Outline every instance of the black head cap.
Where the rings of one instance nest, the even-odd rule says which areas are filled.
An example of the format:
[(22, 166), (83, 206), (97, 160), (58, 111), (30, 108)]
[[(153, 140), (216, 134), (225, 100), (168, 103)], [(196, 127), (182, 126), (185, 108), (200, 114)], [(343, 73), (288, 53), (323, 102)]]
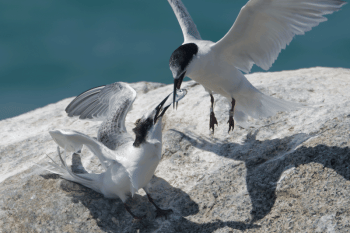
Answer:
[(135, 129), (134, 127), (133, 131), (135, 134), (136, 138), (133, 144), (135, 147), (139, 147), (140, 145), (146, 141), (146, 137), (148, 132), (153, 125), (153, 119), (149, 118), (145, 118), (147, 119), (138, 119), (135, 124)]
[(135, 122), (135, 129), (134, 127), (133, 131), (135, 134), (136, 138), (134, 142), (133, 146), (138, 147), (147, 140), (146, 139), (148, 133), (152, 127), (154, 125), (155, 125), (159, 118), (161, 118), (169, 107), (170, 106), (169, 104), (165, 106), (164, 105), (168, 99), (171, 94), (169, 94), (166, 98), (162, 100), (160, 104), (149, 114), (147, 114), (147, 117), (143, 117), (139, 119)]
[(173, 73), (174, 78), (178, 78), (178, 77), (185, 69), (191, 61), (193, 58), (193, 56), (197, 54), (198, 50), (198, 46), (194, 43), (189, 43), (180, 46), (173, 52), (170, 58), (169, 64), (170, 68)]
[(198, 46), (194, 43), (189, 43), (180, 46), (173, 52), (170, 58), (169, 65), (173, 75), (174, 81), (173, 102), (173, 106), (175, 106), (175, 102), (176, 90), (180, 89), (182, 81), (185, 76), (186, 72), (186, 68), (192, 60), (194, 56), (198, 53)]

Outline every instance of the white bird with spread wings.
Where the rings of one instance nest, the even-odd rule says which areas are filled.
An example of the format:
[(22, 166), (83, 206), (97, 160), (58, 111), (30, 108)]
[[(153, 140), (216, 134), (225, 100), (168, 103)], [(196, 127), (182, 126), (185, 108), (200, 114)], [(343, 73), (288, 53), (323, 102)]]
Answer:
[(291, 41), (295, 35), (300, 35), (321, 23), (327, 20), (323, 15), (330, 14), (340, 9), (346, 2), (339, 0), (250, 0), (241, 10), (234, 24), (225, 36), (216, 43), (202, 39), (191, 17), (180, 0), (168, 0), (175, 14), (183, 32), (184, 43), (172, 53), (169, 64), (174, 80), (174, 94), (181, 86), (182, 80), (186, 76), (202, 84), (211, 97), (210, 119), (209, 128), (214, 132), (214, 126), (217, 122), (214, 112), (214, 98), (212, 94), (214, 92), (227, 98), (231, 104), (229, 115), (229, 131), (234, 128), (234, 119), (241, 127), (247, 127), (248, 116), (255, 118), (272, 116), (280, 111), (286, 111), (299, 108), (301, 105), (274, 98), (263, 94), (252, 85), (241, 72), (249, 73), (254, 63), (265, 70), (270, 68), (279, 54)]
[[(162, 142), (162, 117), (172, 103), (172, 98), (168, 98), (173, 94), (168, 95), (156, 108), (148, 112), (141, 118), (136, 121), (133, 131), (135, 134), (135, 139), (126, 131), (125, 124), (125, 118), (133, 103), (136, 98), (136, 91), (126, 83), (119, 82), (112, 84), (91, 89), (83, 93), (74, 99), (66, 109), (69, 117), (78, 116), (83, 119), (103, 120), (98, 132), (97, 140), (79, 132), (68, 130), (54, 130), (49, 132), (52, 137), (59, 146), (65, 149), (65, 155), (63, 158), (58, 147), (58, 155), (62, 164), (50, 163), (45, 169), (60, 175), (65, 179), (79, 183), (96, 191), (103, 194), (107, 198), (120, 198), (124, 203), (125, 208), (135, 219), (142, 219), (133, 214), (125, 203), (128, 193), (133, 194), (141, 188), (145, 190), (150, 202), (156, 207), (157, 216), (167, 216), (173, 210), (162, 210), (154, 203), (148, 191), (148, 185), (158, 165), (161, 158)], [(96, 155), (106, 172), (98, 174), (89, 173), (85, 174), (76, 174), (66, 165), (66, 152), (80, 152), (84, 145)], [(186, 91), (184, 90), (177, 93), (176, 102), (185, 97)]]

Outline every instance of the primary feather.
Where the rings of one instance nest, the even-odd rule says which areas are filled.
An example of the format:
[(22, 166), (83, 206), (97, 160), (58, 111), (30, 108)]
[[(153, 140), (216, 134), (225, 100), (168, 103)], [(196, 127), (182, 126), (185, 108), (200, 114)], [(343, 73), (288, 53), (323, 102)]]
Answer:
[(327, 20), (323, 15), (330, 14), (340, 9), (346, 2), (339, 0), (250, 0), (241, 10), (235, 22), (226, 35), (213, 46), (213, 49), (217, 49), (219, 53), (233, 65), (244, 72), (249, 73), (254, 63), (265, 70), (269, 69), (277, 58), (279, 53), (289, 44), (295, 35), (302, 35), (320, 23)]
[[(113, 84), (99, 87), (91, 89), (83, 93), (74, 99), (66, 109), (68, 116), (78, 116), (82, 119), (94, 119), (103, 120), (98, 132), (98, 138), (96, 139), (76, 131), (70, 130), (54, 130), (50, 131), (50, 135), (59, 146), (65, 149), (64, 158), (58, 149), (58, 156), (60, 160), (59, 164), (54, 161), (44, 168), (52, 172), (60, 175), (65, 179), (79, 183), (96, 191), (103, 194), (107, 198), (119, 198), (125, 203), (128, 193), (133, 194), (142, 187), (147, 193), (147, 187), (161, 159), (162, 141), (161, 123), (163, 115), (168, 108), (171, 102), (167, 101), (171, 94), (166, 97), (156, 108), (146, 112), (137, 122), (136, 126), (133, 130), (137, 136), (134, 140), (126, 130), (125, 125), (125, 118), (133, 103), (136, 97), (136, 91), (125, 83), (118, 82)], [(88, 173), (82, 174), (75, 174), (66, 163), (66, 156), (67, 152), (80, 152), (84, 144), (99, 160), (105, 171), (99, 174)], [(186, 92), (179, 92), (175, 99), (178, 101), (184, 97)], [(131, 213), (129, 207), (125, 209), (135, 218), (138, 218)]]
[[(186, 76), (200, 83), (211, 96), (212, 106), (214, 105), (213, 93), (219, 94), (227, 98), (231, 105), (230, 111), (237, 123), (243, 127), (249, 126), (247, 122), (249, 116), (255, 118), (272, 116), (280, 111), (286, 111), (300, 108), (302, 105), (267, 96), (255, 88), (246, 78), (241, 71), (249, 73), (254, 63), (266, 70), (270, 68), (280, 52), (288, 45), (295, 35), (303, 34), (327, 19), (324, 16), (340, 9), (346, 2), (339, 0), (249, 0), (241, 10), (234, 24), (224, 37), (216, 43), (206, 40), (202, 40), (192, 19), (180, 0), (168, 0), (180, 24), (184, 37), (184, 43), (172, 53), (169, 64), (174, 80), (174, 90), (180, 88), (182, 80)], [(210, 109), (210, 126), (214, 131), (214, 126), (217, 122), (212, 108)], [(233, 120), (230, 114), (229, 123), (229, 131), (233, 126)], [(199, 36), (190, 36), (194, 34)]]
[(122, 145), (133, 140), (132, 136), (126, 131), (125, 122), (125, 118), (137, 96), (136, 92), (128, 83), (118, 82), (109, 85), (97, 87), (89, 90), (79, 95), (70, 103), (66, 109), (68, 116), (79, 116), (80, 119), (86, 119), (104, 121), (99, 128), (97, 139), (100, 141), (110, 149), (114, 149), (121, 145)]
[(187, 10), (183, 4), (180, 0), (168, 0), (168, 1), (172, 8), (176, 16), (182, 30), (184, 38), (185, 43), (194, 39), (200, 40), (201, 38), (196, 26)]

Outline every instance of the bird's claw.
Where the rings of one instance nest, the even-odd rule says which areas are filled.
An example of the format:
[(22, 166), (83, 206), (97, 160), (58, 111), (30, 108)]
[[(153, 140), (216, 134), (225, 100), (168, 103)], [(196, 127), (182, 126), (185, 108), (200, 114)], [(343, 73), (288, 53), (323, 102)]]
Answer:
[(158, 208), (156, 211), (156, 218), (161, 217), (163, 217), (164, 216), (166, 220), (168, 216), (168, 215), (174, 212), (172, 211), (174, 210), (170, 209), (165, 210)]
[(139, 223), (143, 226), (145, 227), (145, 226), (142, 221), (142, 220), (146, 218), (146, 215), (141, 216), (140, 217), (138, 216), (133, 216), (132, 224), (133, 223)]
[(234, 128), (234, 121), (233, 116), (229, 116), (229, 119), (227, 123), (229, 124), (229, 128), (228, 133), (231, 131), (231, 127), (233, 132)]
[(215, 124), (218, 125), (217, 119), (216, 118), (214, 112), (211, 112), (210, 115), (210, 130), (211, 128), (214, 133), (214, 126)]

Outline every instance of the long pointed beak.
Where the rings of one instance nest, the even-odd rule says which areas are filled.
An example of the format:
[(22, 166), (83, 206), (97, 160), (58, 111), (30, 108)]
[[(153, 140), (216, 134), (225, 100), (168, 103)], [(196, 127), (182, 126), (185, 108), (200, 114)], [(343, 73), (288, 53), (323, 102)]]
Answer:
[(173, 94), (174, 92), (173, 99), (173, 109), (175, 106), (175, 101), (176, 95), (176, 91), (181, 88), (181, 85), (186, 73), (187, 72), (183, 72), (180, 76), (179, 78), (175, 78), (174, 81), (174, 89)]
[[(168, 108), (170, 105), (165, 107), (164, 110), (163, 107), (164, 105), (167, 100), (171, 94), (169, 94), (155, 109), (156, 113), (154, 119), (154, 123), (156, 123), (159, 118), (163, 116), (165, 112)], [(163, 111), (160, 110), (162, 110), (163, 108)]]
[[(173, 95), (173, 93), (170, 93), (166, 98), (162, 100), (162, 101), (155, 109), (154, 123), (156, 123), (157, 120), (164, 115), (167, 109), (171, 106), (172, 102), (171, 101), (171, 97), (169, 100), (170, 95)], [(174, 99), (176, 104), (179, 102), (177, 101), (179, 101), (186, 96), (187, 92), (185, 89), (180, 89), (182, 90), (179, 90), (177, 95), (174, 95), (173, 101)]]

